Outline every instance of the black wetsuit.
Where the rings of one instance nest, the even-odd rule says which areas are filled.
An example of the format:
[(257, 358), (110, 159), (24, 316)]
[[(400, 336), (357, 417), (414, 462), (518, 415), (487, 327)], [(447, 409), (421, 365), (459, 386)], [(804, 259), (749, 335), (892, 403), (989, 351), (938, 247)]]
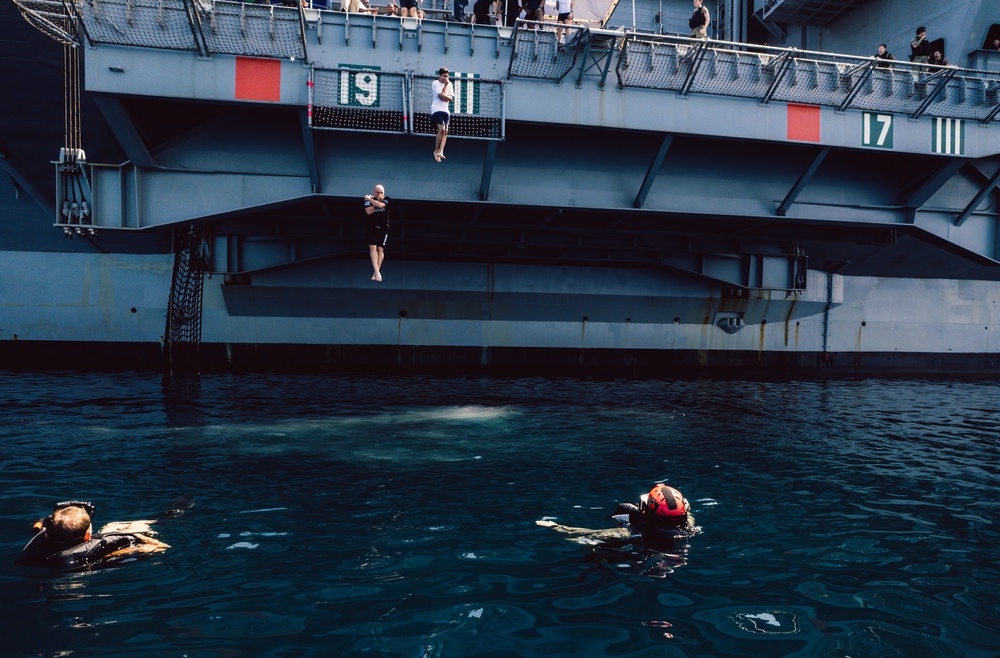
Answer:
[(707, 25), (707, 21), (705, 15), (705, 11), (703, 7), (699, 7), (693, 11), (691, 18), (689, 20), (689, 28), (694, 29)]
[(695, 534), (695, 527), (690, 513), (677, 517), (675, 521), (644, 511), (645, 506), (628, 502), (619, 504), (613, 515), (617, 518), (628, 514), (628, 524), (633, 533), (640, 533), (645, 541), (670, 541), (690, 537)]
[(366, 211), (367, 225), (367, 237), (369, 245), (386, 246), (389, 228), (389, 197), (384, 197), (380, 200), (385, 204), (382, 208), (375, 207), (369, 200), (365, 200), (364, 204), (364, 208), (373, 207), (374, 211), (369, 215)]
[(143, 543), (142, 539), (136, 533), (127, 533), (111, 532), (94, 535), (91, 540), (68, 546), (61, 546), (50, 540), (43, 530), (27, 544), (15, 562), (16, 565), (63, 569), (74, 569), (92, 565), (100, 561), (113, 552)]

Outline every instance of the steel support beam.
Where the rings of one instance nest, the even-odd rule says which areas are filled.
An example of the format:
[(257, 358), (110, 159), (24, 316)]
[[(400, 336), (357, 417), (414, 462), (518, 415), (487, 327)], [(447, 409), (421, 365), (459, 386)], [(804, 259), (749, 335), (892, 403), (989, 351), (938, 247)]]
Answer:
[(684, 82), (678, 92), (678, 96), (684, 97), (688, 94), (702, 62), (705, 54), (708, 50), (708, 45), (707, 41), (701, 41), (686, 56), (691, 59), (691, 66)]
[(117, 98), (96, 93), (93, 97), (95, 102), (122, 148), (133, 165), (146, 168), (158, 166), (158, 163), (146, 147), (127, 110)]
[[(753, 13), (752, 17), (756, 19), (765, 29), (782, 43), (784, 43), (787, 35), (779, 26), (763, 18), (763, 9)], [(744, 40), (746, 39), (730, 39), (735, 41)]]
[(807, 186), (823, 161), (830, 152), (830, 148), (824, 146), (816, 155), (812, 162), (802, 174), (790, 190), (775, 212), (776, 216), (786, 216), (788, 210), (802, 190)]
[(491, 184), (492, 173), (495, 160), (496, 150), (496, 142), (491, 140), (486, 143), (483, 168), (479, 198), (482, 201), (488, 201), (489, 191)]
[[(1000, 103), (996, 103), (988, 113), (983, 118), (980, 123), (984, 125), (987, 125), (994, 120), (994, 119), (1000, 111)], [(995, 93), (1000, 91), (1000, 84), (992, 84), (987, 91)]]
[(774, 79), (765, 94), (757, 101), (762, 105), (767, 105), (776, 92), (778, 87), (794, 60), (792, 51), (786, 51), (770, 64), (774, 71)]
[[(590, 33), (581, 58), (579, 70), (576, 82), (578, 88), (582, 86), (582, 79), (584, 74), (596, 68), (600, 73), (599, 87), (603, 89), (606, 83), (606, 79), (615, 51), (615, 41), (603, 35), (599, 36)], [(595, 42), (600, 42), (599, 46), (595, 47)]]
[(670, 147), (673, 139), (673, 135), (665, 135), (657, 152), (647, 171), (644, 179), (633, 204), (633, 208), (642, 208), (644, 202), (661, 167), (666, 154)]
[(56, 209), (54, 199), (50, 198), (43, 194), (32, 184), (28, 178), (22, 175), (8, 158), (0, 151), (0, 170), (4, 171), (14, 184), (18, 188), (23, 191), (41, 208), (52, 217), (56, 217)]
[(926, 85), (935, 81), (939, 81), (933, 92), (929, 93), (919, 107), (909, 118), (914, 121), (924, 114), (930, 105), (940, 94), (946, 87), (948, 83), (954, 76), (958, 70), (957, 68), (950, 68), (937, 72), (930, 76), (923, 81)]
[(309, 124), (309, 118), (307, 109), (301, 109), (299, 113), (301, 129), (303, 137), (304, 150), (304, 154), (313, 193), (317, 194), (321, 192), (321, 186), (317, 153), (313, 132)]
[(915, 211), (922, 206), (967, 163), (968, 159), (956, 158), (950, 160), (940, 169), (923, 182), (902, 196), (898, 204), (907, 208), (905, 223), (912, 223), (915, 216)]
[(971, 215), (983, 200), (995, 187), (1000, 177), (1000, 166), (997, 171), (991, 176), (986, 184), (980, 190), (955, 220), (954, 225), (957, 227), (961, 226)]
[(875, 59), (870, 63), (856, 67), (848, 73), (851, 75), (860, 72), (861, 74), (841, 104), (835, 110), (839, 113), (845, 112), (862, 88), (868, 81), (871, 77), (874, 69), (880, 60)]

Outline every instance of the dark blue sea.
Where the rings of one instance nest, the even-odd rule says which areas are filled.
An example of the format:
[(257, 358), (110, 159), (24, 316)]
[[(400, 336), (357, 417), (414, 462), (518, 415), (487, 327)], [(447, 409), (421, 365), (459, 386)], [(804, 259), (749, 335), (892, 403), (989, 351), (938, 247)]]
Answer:
[[(676, 381), (247, 375), (162, 376), (153, 374), (0, 373), (0, 554), (0, 602), (4, 624), (1, 656), (133, 656), (210, 657), (387, 656), (403, 658), (625, 656), (992, 657), (1000, 655), (1000, 382), (878, 380), (810, 382)], [(111, 568), (67, 573), (12, 565), (36, 520), (70, 497), (94, 501), (96, 523), (158, 518), (180, 498), (194, 503), (154, 526), (169, 551)], [(540, 518), (598, 530), (616, 525), (609, 516), (619, 501), (636, 500), (657, 481), (670, 482), (690, 499), (701, 534), (658, 551), (632, 545), (587, 545), (535, 524)]]

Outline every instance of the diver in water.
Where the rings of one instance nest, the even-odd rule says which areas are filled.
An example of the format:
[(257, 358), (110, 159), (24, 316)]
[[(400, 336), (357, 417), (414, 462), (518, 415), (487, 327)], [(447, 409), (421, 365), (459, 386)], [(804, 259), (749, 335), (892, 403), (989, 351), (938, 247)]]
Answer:
[(78, 569), (137, 555), (161, 552), (167, 549), (169, 545), (152, 538), (155, 533), (149, 528), (155, 521), (139, 521), (111, 523), (102, 528), (99, 533), (93, 534), (92, 519), (94, 515), (93, 503), (72, 500), (58, 503), (50, 514), (37, 521), (33, 527), (36, 534), (23, 549), (15, 564), (19, 565), (63, 569)]
[(618, 505), (611, 516), (621, 524), (616, 528), (597, 530), (565, 526), (546, 519), (535, 521), (538, 525), (551, 528), (568, 535), (578, 543), (597, 544), (608, 543), (625, 544), (640, 538), (648, 548), (672, 547), (675, 540), (691, 537), (699, 531), (691, 512), (690, 504), (679, 490), (658, 482), (650, 492), (641, 496), (638, 503), (625, 502)]
[(649, 493), (641, 496), (638, 504), (628, 502), (619, 504), (612, 516), (621, 522), (626, 522), (631, 529), (640, 533), (645, 541), (650, 542), (681, 539), (692, 536), (698, 531), (690, 510), (690, 504), (680, 491), (662, 483), (657, 483)]

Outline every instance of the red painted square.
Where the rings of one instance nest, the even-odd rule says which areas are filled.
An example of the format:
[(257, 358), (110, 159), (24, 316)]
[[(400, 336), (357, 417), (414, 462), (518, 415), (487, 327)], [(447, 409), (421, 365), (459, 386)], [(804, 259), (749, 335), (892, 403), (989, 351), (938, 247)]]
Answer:
[(281, 60), (237, 57), (236, 62), (235, 89), (235, 98), (239, 100), (268, 101), (280, 102)]
[(787, 138), (790, 140), (816, 142), (820, 142), (820, 106), (794, 104), (788, 103), (787, 108)]

